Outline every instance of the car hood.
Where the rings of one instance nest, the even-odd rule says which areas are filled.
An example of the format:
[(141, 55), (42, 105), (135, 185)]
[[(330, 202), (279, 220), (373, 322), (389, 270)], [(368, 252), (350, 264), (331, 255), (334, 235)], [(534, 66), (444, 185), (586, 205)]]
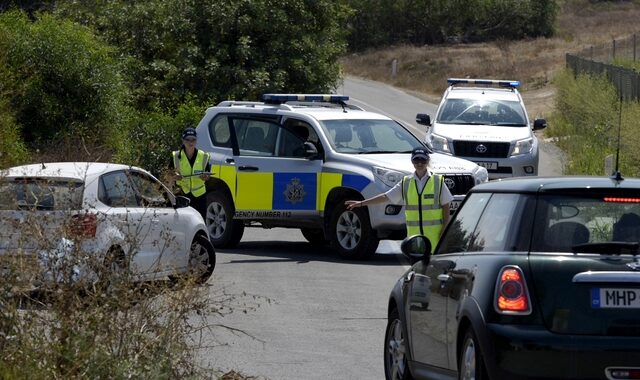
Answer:
[[(439, 174), (449, 173), (462, 174), (473, 174), (478, 170), (478, 165), (473, 162), (455, 157), (437, 153), (432, 153), (430, 156), (430, 170)], [(410, 155), (405, 153), (402, 154), (399, 153), (395, 154), (384, 154), (358, 155), (359, 159), (373, 166), (378, 166), (402, 171), (407, 173), (411, 173), (415, 170), (410, 160)]]
[(433, 133), (447, 138), (453, 140), (481, 141), (510, 142), (527, 138), (533, 136), (531, 129), (527, 127), (508, 127), (480, 125), (439, 124), (435, 123), (433, 129)]

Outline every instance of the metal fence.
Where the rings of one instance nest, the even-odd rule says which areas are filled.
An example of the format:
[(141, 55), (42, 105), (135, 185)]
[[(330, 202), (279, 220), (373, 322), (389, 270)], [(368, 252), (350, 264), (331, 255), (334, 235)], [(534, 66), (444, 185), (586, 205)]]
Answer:
[(620, 96), (626, 100), (640, 100), (640, 73), (634, 69), (629, 69), (615, 64), (615, 62), (626, 61), (636, 62), (640, 60), (640, 52), (638, 48), (639, 40), (635, 34), (627, 38), (619, 40), (614, 40), (609, 44), (589, 47), (576, 54), (566, 54), (566, 65), (573, 70), (575, 74), (604, 74), (609, 78), (616, 88)]

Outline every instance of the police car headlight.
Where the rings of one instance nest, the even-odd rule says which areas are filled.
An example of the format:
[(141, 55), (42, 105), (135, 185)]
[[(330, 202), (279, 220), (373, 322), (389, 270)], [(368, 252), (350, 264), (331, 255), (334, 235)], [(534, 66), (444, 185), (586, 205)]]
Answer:
[(487, 182), (489, 177), (487, 169), (483, 167), (479, 166), (478, 167), (475, 173), (475, 184), (479, 184), (485, 182)]
[(531, 152), (533, 147), (533, 138), (527, 138), (529, 139), (520, 140), (516, 142), (514, 149), (511, 155), (514, 156), (518, 155), (527, 154)]
[(402, 180), (405, 174), (401, 172), (382, 167), (373, 166), (372, 169), (374, 176), (386, 185), (392, 187), (397, 183)]
[(435, 134), (431, 134), (429, 137), (428, 143), (433, 150), (436, 151), (448, 154), (452, 154), (450, 149), (448, 140), (444, 137)]

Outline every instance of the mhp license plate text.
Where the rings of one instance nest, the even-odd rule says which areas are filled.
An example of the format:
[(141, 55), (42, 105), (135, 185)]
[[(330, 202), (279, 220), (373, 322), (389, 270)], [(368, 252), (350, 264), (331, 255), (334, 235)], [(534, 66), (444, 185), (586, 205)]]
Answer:
[(591, 304), (593, 308), (640, 308), (640, 289), (602, 288), (593, 288), (591, 292)]

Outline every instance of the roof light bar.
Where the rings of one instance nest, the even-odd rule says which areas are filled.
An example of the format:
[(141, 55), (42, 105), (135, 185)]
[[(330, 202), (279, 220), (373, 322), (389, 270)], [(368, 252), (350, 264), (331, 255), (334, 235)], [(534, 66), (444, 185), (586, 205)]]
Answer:
[(446, 80), (450, 86), (453, 86), (459, 84), (479, 85), (486, 86), (495, 86), (512, 88), (516, 88), (520, 86), (520, 82), (513, 80), (501, 80), (479, 79), (466, 79), (454, 78), (450, 78)]
[(263, 94), (262, 97), (263, 102), (271, 104), (279, 104), (284, 103), (289, 101), (312, 102), (317, 102), (342, 103), (349, 100), (349, 96), (344, 95), (328, 94)]

